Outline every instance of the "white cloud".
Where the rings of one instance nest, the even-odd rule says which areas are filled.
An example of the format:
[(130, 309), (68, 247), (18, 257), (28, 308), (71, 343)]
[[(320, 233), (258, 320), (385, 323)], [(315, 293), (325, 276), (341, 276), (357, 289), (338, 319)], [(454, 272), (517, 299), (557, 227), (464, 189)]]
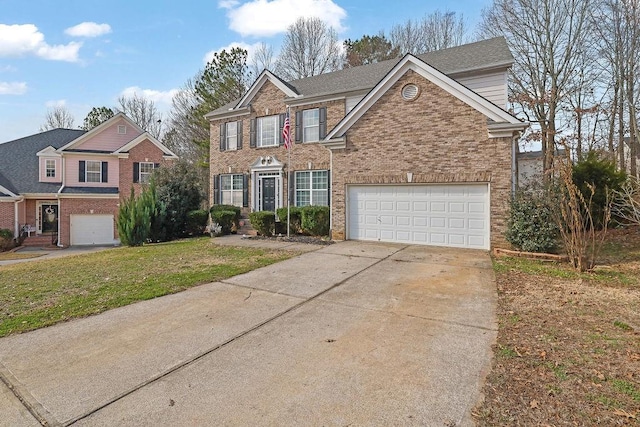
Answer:
[(110, 25), (105, 23), (100, 24), (93, 22), (84, 22), (79, 24), (72, 27), (67, 28), (64, 32), (68, 35), (76, 37), (97, 37), (106, 34), (110, 33), (112, 31)]
[(44, 104), (47, 108), (66, 107), (66, 100), (64, 99), (60, 99), (62, 100), (54, 100), (48, 101)]
[(27, 86), (26, 82), (0, 82), (0, 95), (20, 95), (24, 94), (27, 90)]
[(230, 20), (229, 28), (243, 36), (252, 36), (259, 37), (270, 36), (286, 32), (288, 26), (292, 24), (300, 17), (317, 17), (338, 31), (344, 30), (341, 21), (347, 17), (346, 11), (331, 0), (254, 0), (241, 4), (233, 1), (223, 0), (218, 3), (220, 7), (228, 9), (227, 15)]
[(49, 60), (54, 60), (72, 62), (78, 62), (78, 52), (83, 43), (77, 42), (71, 42), (66, 45), (50, 45), (45, 42), (44, 36), (35, 25), (31, 24), (15, 25), (10, 25), (0, 24), (0, 57), (24, 56), (30, 54)]
[(133, 86), (124, 89), (120, 94), (121, 96), (130, 97), (135, 95), (142, 96), (152, 101), (157, 104), (162, 104), (171, 105), (172, 100), (175, 94), (176, 94), (180, 91), (177, 89), (171, 89), (167, 91), (160, 91), (149, 89), (143, 89), (137, 86)]
[(203, 63), (205, 64), (209, 62), (213, 59), (215, 53), (219, 53), (223, 50), (226, 50), (228, 52), (233, 48), (239, 47), (247, 51), (247, 63), (250, 64), (252, 60), (254, 52), (260, 46), (260, 42), (252, 44), (248, 44), (243, 42), (234, 42), (224, 47), (218, 48), (220, 49), (210, 51), (206, 53), (203, 59)]

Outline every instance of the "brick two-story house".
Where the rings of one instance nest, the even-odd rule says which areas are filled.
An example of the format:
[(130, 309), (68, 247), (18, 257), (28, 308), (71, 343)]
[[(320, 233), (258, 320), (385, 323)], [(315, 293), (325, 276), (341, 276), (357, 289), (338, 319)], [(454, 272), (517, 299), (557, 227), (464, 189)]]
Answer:
[[(514, 60), (503, 38), (495, 38), (449, 49), (362, 66), (288, 82), (265, 69), (243, 98), (206, 115), (211, 124), (211, 157), (212, 203), (233, 204), (244, 207), (244, 211), (274, 210), (287, 204), (302, 206), (310, 204), (331, 206), (331, 238), (398, 242), (486, 249), (503, 241), (507, 204), (514, 181), (515, 147), (519, 135), (528, 125), (507, 112), (507, 72)], [(293, 139), (290, 165), (281, 134), (286, 111), (290, 111)]]
[(129, 196), (132, 187), (138, 192), (142, 183), (148, 181), (154, 168), (177, 157), (172, 152), (122, 113), (118, 113), (112, 118), (89, 131), (65, 129), (55, 129), (0, 144), (0, 227), (12, 230), (16, 236), (21, 230), (29, 230), (29, 236), (51, 236), (51, 241), (61, 246), (117, 243), (118, 236), (115, 224), (121, 198)]

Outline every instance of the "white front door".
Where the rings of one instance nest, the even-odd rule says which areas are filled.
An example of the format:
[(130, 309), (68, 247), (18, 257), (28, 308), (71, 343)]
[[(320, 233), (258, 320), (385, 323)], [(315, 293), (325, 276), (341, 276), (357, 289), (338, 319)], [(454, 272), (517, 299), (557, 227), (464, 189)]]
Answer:
[(490, 249), (490, 208), (488, 184), (447, 184), (421, 185), (406, 184), (394, 185), (348, 186), (348, 219), (347, 230), (349, 239), (381, 241), (481, 249)]

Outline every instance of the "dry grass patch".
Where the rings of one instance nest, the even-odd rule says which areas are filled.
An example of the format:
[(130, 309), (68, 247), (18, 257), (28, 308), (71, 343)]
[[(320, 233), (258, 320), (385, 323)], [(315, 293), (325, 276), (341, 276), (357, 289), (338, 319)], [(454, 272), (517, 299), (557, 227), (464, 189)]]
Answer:
[(0, 336), (31, 330), (74, 318), (86, 316), (131, 303), (181, 291), (196, 285), (220, 280), (286, 259), (299, 254), (291, 251), (216, 246), (208, 237), (132, 248), (124, 247), (83, 255), (11, 265), (0, 267)]
[(598, 266), (592, 273), (579, 274), (567, 266), (508, 258), (496, 260), (494, 264), (497, 278), (499, 299), (499, 330), (492, 371), (484, 388), (485, 401), (474, 410), (480, 426), (554, 425), (640, 425), (640, 273), (640, 229), (613, 230), (604, 252), (605, 265)]

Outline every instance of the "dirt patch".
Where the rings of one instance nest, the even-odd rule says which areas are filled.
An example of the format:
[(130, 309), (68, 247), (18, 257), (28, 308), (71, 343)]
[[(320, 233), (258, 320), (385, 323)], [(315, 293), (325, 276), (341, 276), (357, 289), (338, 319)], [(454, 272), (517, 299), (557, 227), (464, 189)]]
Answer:
[(577, 274), (565, 265), (545, 265), (538, 268), (539, 261), (495, 260), (499, 300), (498, 307), (499, 330), (492, 369), (483, 391), (486, 400), (473, 411), (479, 426), (559, 425), (640, 425), (640, 229), (612, 230), (603, 254), (604, 263), (588, 274)]
[(276, 236), (272, 237), (258, 236), (251, 236), (246, 238), (250, 239), (267, 240), (286, 242), (303, 243), (307, 244), (324, 245), (329, 245), (334, 243), (333, 241), (319, 237), (309, 236), (295, 235), (297, 236), (284, 237), (280, 237)]

